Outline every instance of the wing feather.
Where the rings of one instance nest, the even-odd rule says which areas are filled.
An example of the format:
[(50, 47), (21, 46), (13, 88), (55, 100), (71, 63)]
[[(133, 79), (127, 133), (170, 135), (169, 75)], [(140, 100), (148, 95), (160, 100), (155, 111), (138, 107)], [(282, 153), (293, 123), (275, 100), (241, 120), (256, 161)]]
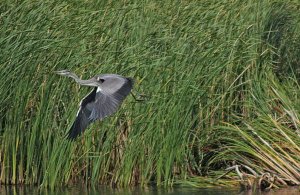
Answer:
[(96, 93), (97, 88), (94, 88), (88, 95), (81, 100), (80, 107), (77, 113), (77, 114), (76, 118), (71, 127), (68, 133), (67, 137), (72, 140), (74, 139), (83, 132), (86, 127), (92, 122), (89, 118), (91, 111), (89, 108), (94, 101), (95, 101)]
[(133, 80), (130, 78), (124, 78), (124, 84), (116, 91), (112, 93), (104, 89), (103, 89), (96, 94), (95, 103), (94, 108), (90, 116), (90, 119), (95, 120), (99, 119), (101, 120), (106, 117), (109, 116), (117, 111), (118, 107), (122, 104), (123, 101), (130, 92), (132, 88), (133, 84)]

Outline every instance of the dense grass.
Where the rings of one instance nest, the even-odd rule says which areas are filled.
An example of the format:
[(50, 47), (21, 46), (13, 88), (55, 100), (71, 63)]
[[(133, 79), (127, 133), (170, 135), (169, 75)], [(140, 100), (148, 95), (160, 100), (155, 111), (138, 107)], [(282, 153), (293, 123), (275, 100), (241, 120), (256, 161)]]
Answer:
[[(13, 184), (22, 183), (49, 186), (61, 185), (75, 182), (100, 183), (118, 185), (146, 184), (152, 183), (169, 185), (186, 181), (195, 185), (204, 183), (200, 176), (212, 175), (213, 171), (223, 171), (232, 164), (248, 165), (260, 175), (266, 172), (278, 175), (288, 184), (300, 184), (299, 96), (300, 30), (300, 4), (296, 1), (229, 1), (225, 0), (189, 1), (102, 1), (97, 2), (79, 1), (27, 1), (20, 2), (8, 1), (0, 2), (0, 114), (0, 183)], [(135, 102), (132, 97), (127, 98), (118, 113), (111, 117), (90, 126), (83, 136), (72, 144), (63, 139), (74, 118), (80, 101), (91, 88), (79, 86), (69, 79), (54, 75), (53, 70), (69, 69), (85, 78), (101, 73), (116, 73), (136, 78), (135, 91), (148, 96), (147, 102)]]

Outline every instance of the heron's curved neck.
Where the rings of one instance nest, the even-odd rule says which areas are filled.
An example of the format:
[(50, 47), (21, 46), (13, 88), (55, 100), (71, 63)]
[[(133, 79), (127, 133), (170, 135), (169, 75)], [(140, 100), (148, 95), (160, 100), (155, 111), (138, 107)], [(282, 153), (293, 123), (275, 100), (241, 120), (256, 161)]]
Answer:
[(97, 86), (91, 79), (87, 80), (83, 80), (78, 77), (75, 73), (70, 72), (70, 74), (68, 76), (74, 79), (77, 83), (81, 85), (92, 86)]

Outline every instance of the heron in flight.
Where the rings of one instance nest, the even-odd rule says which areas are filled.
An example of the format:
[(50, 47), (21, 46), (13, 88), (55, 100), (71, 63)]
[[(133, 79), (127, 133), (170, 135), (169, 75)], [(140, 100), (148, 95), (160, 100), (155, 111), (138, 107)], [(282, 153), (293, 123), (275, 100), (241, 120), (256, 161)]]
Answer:
[(56, 73), (63, 76), (67, 76), (73, 78), (78, 84), (88, 86), (94, 87), (92, 91), (85, 97), (81, 100), (79, 109), (75, 120), (71, 128), (68, 133), (67, 137), (72, 140), (73, 140), (77, 137), (86, 129), (88, 125), (97, 120), (101, 120), (108, 116), (109, 116), (116, 112), (118, 108), (129, 93), (130, 93), (134, 83), (133, 79), (128, 77), (124, 77), (116, 74), (105, 74), (97, 75), (87, 80), (81, 80), (77, 75), (73, 73), (68, 70), (63, 70), (59, 71), (56, 71)]

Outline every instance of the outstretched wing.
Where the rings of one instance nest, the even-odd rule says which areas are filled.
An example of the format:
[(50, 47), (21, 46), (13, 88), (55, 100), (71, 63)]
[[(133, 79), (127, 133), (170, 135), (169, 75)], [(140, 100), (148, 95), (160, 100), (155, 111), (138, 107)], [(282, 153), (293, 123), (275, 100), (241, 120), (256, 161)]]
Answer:
[(105, 85), (102, 89), (98, 88), (94, 88), (93, 91), (82, 100), (79, 111), (78, 110), (77, 116), (68, 134), (68, 139), (75, 139), (79, 135), (86, 129), (88, 125), (96, 120), (101, 120), (106, 117), (116, 112), (118, 108), (121, 104), (125, 98), (130, 92), (132, 88), (133, 84), (133, 80), (130, 78), (123, 78), (124, 82), (122, 83), (121, 87), (114, 91), (108, 90), (105, 89)]
[(91, 113), (90, 118), (92, 120), (102, 119), (116, 112), (118, 108), (122, 103), (123, 101), (130, 92), (132, 88), (133, 84), (133, 80), (130, 78), (124, 78), (124, 82), (120, 88), (116, 90), (110, 90), (113, 88), (107, 88), (104, 86), (102, 90), (97, 92), (96, 95), (94, 108)]
[(92, 121), (89, 120), (89, 116), (91, 115), (92, 110), (88, 109), (94, 104), (95, 101), (96, 93), (97, 88), (95, 87), (88, 95), (81, 100), (80, 107), (77, 113), (76, 119), (75, 120), (72, 125), (71, 128), (68, 133), (67, 137), (70, 139), (74, 139), (83, 132), (86, 128)]

